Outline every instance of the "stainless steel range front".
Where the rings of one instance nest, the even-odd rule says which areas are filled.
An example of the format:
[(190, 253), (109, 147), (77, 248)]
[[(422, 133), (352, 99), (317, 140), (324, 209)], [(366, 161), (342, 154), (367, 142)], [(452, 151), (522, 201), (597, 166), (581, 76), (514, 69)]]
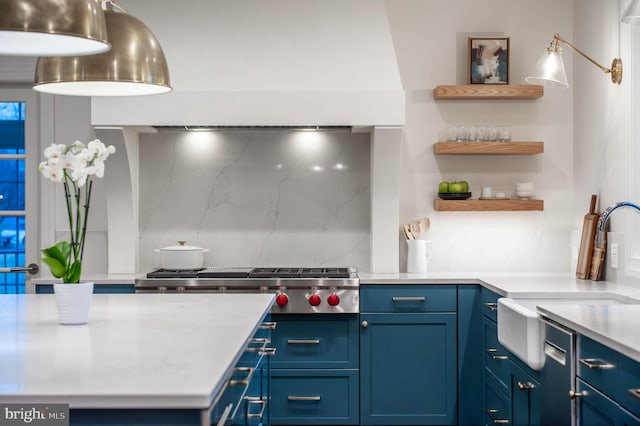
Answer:
[(343, 313), (359, 313), (359, 279), (355, 267), (316, 267), (310, 268), (294, 267), (218, 268), (212, 267), (195, 270), (158, 270), (148, 273), (145, 278), (136, 279), (135, 283), (136, 293), (183, 293), (190, 292), (213, 293), (276, 293), (276, 301), (270, 313), (284, 314)]

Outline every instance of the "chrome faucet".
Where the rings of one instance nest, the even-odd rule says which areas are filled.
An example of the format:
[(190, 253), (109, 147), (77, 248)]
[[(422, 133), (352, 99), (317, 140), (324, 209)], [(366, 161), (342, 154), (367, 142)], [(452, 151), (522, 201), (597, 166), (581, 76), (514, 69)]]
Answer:
[(635, 209), (640, 213), (640, 206), (632, 202), (625, 201), (612, 204), (603, 212), (602, 216), (598, 220), (596, 228), (597, 230), (595, 242), (596, 248), (603, 248), (604, 241), (605, 237), (605, 230), (606, 224), (609, 219), (610, 215), (616, 210), (621, 207), (631, 207)]

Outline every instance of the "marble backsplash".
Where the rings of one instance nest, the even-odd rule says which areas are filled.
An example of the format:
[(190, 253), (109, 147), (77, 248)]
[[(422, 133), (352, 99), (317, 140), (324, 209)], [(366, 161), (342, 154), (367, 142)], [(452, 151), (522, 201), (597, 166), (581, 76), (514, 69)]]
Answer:
[(352, 133), (350, 129), (323, 131), (231, 129), (202, 132), (170, 131), (140, 135), (140, 231), (140, 271), (148, 271), (160, 265), (160, 259), (154, 249), (175, 244), (179, 240), (186, 240), (189, 244), (211, 249), (205, 256), (205, 266), (356, 266), (360, 270), (370, 270), (371, 209), (370, 160), (371, 143), (369, 133)]

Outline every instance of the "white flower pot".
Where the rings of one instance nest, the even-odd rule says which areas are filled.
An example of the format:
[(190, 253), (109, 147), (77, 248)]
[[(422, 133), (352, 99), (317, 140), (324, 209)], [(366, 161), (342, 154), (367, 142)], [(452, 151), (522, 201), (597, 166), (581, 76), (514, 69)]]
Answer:
[(57, 308), (59, 323), (63, 325), (79, 325), (88, 323), (93, 292), (94, 282), (83, 282), (74, 284), (62, 283), (54, 284), (55, 299)]

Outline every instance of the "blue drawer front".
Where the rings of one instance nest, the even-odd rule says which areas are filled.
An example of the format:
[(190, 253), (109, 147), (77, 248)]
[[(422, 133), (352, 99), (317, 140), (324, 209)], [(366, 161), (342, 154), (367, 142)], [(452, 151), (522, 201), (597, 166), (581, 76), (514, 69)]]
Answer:
[(501, 296), (485, 288), (482, 288), (482, 303), (483, 307), (482, 311), (484, 315), (489, 318), (495, 322), (497, 322), (497, 301)]
[(419, 286), (394, 285), (390, 286), (361, 286), (360, 297), (360, 312), (455, 312), (457, 308), (457, 286), (451, 286), (436, 285), (430, 286)]
[(275, 425), (345, 425), (358, 424), (358, 370), (272, 370), (271, 387), (270, 422)]
[(499, 342), (497, 336), (497, 324), (487, 318), (483, 318), (483, 331), (484, 339), (483, 352), (485, 369), (495, 376), (500, 385), (503, 389), (503, 392), (507, 392), (509, 387), (511, 367), (508, 358), (508, 352)]
[(278, 324), (271, 336), (271, 346), (276, 348), (276, 354), (271, 360), (271, 368), (357, 368), (359, 355), (359, 327), (357, 315), (307, 316), (303, 318), (291, 316), (274, 316), (274, 319)]
[(622, 392), (622, 386), (619, 382), (620, 366), (620, 355), (615, 351), (593, 340), (581, 335), (578, 336), (577, 363), (577, 375), (592, 386), (614, 399), (618, 399)]
[(616, 385), (620, 393), (616, 397), (620, 404), (637, 416), (640, 416), (640, 363), (633, 360), (622, 355), (620, 355), (619, 383)]
[(510, 398), (506, 396), (502, 389), (502, 386), (498, 384), (494, 377), (489, 374), (485, 374), (483, 394), (484, 398), (484, 416), (486, 425), (492, 425), (501, 423), (506, 424), (511, 423), (511, 405)]

